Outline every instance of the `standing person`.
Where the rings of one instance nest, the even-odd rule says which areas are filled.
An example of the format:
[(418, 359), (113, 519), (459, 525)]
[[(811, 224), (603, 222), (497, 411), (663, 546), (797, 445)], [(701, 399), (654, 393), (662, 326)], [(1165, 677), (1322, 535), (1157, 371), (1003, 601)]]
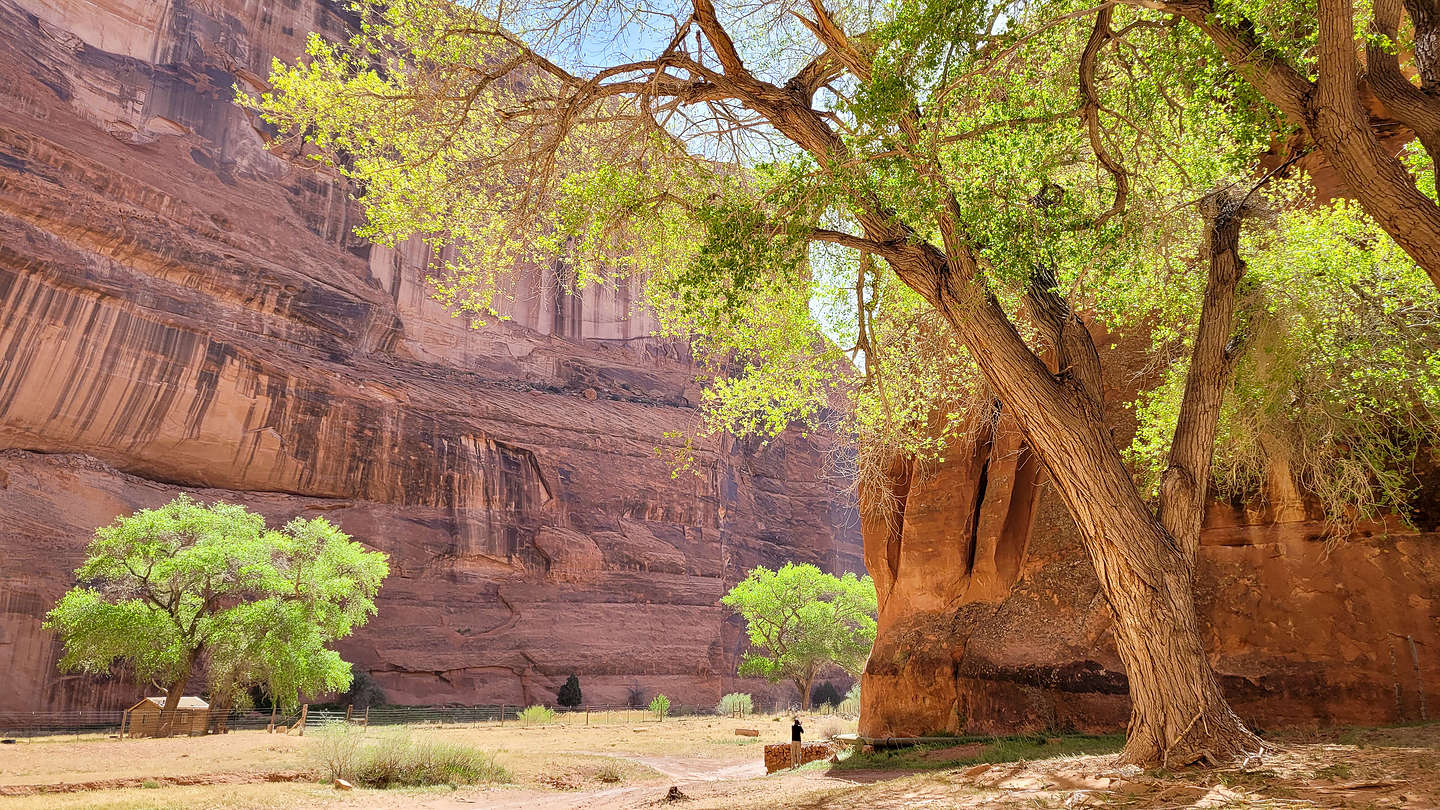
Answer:
[(797, 716), (793, 718), (793, 723), (791, 729), (791, 767), (796, 768), (801, 764), (802, 746), (802, 737), (804, 730)]

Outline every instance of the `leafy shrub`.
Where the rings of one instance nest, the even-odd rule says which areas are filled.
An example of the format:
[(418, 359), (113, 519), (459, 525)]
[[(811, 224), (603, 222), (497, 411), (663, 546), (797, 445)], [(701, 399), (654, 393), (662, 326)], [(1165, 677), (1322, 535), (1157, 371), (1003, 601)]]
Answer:
[(860, 702), (861, 690), (860, 683), (857, 681), (849, 690), (844, 698), (836, 707), (837, 713), (849, 716), (854, 716), (859, 714), (860, 710)]
[(658, 718), (662, 719), (668, 715), (671, 705), (670, 700), (662, 694), (658, 694), (649, 704), (649, 710)]
[(556, 713), (554, 710), (542, 705), (537, 704), (528, 707), (520, 711), (518, 715), (519, 720), (525, 724), (543, 724), (555, 721)]
[(583, 698), (578, 677), (572, 673), (557, 694), (557, 705), (572, 708), (580, 706), (583, 702)]
[(749, 693), (737, 693), (725, 694), (716, 706), (716, 714), (726, 716), (744, 716), (754, 712), (753, 699)]
[(493, 754), (464, 745), (437, 741), (414, 742), (407, 736), (393, 736), (365, 741), (363, 733), (352, 729), (327, 730), (316, 735), (317, 741), (311, 750), (331, 779), (341, 778), (365, 787), (384, 788), (400, 786), (455, 785), (513, 781), (511, 774), (497, 763)]

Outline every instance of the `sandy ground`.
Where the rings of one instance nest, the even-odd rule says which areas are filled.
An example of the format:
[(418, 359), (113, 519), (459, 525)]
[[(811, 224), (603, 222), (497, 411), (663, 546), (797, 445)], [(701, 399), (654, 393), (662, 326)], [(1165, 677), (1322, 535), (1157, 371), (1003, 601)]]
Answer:
[[(469, 810), (473, 808), (560, 810), (674, 807), (689, 810), (773, 808), (820, 810), (859, 808), (1127, 809), (1210, 808), (1420, 808), (1440, 810), (1440, 725), (1290, 735), (1276, 740), (1279, 749), (1248, 768), (1173, 774), (1148, 774), (1114, 767), (1111, 755), (1073, 756), (1013, 763), (948, 766), (945, 756), (974, 757), (971, 745), (922, 757), (929, 771), (861, 770), (816, 763), (794, 771), (764, 776), (759, 747), (782, 736), (784, 725), (766, 720), (740, 724), (722, 719), (687, 718), (640, 726), (544, 729), (433, 727), (410, 730), (497, 751), (500, 761), (515, 772), (516, 784), (508, 786), (340, 792), (314, 782), (262, 782), (257, 780), (313, 767), (304, 753), (313, 740), (246, 732), (217, 737), (165, 740), (28, 742), (0, 748), (0, 787), (150, 777), (215, 777), (215, 784), (174, 785), (160, 784), (0, 798), (0, 809), (20, 808), (221, 808), (379, 808), (383, 810)], [(595, 780), (598, 764), (622, 764), (625, 777), (618, 785)], [(760, 739), (733, 737), (735, 725), (762, 726)], [(685, 795), (684, 801), (666, 801), (671, 785)]]

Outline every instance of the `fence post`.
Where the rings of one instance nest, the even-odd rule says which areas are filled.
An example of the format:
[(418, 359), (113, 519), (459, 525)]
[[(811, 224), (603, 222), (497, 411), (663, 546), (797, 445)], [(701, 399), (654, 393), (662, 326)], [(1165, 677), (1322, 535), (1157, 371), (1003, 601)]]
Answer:
[(502, 703), (500, 709), (500, 724), (503, 728), (505, 717), (506, 704)]
[(308, 715), (308, 704), (303, 704), (301, 714), (297, 724), (299, 729), (298, 736), (304, 736), (306, 722)]
[(367, 705), (365, 712), (363, 723), (364, 728), (368, 729), (368, 721), (370, 710), (369, 706)]
[(590, 723), (590, 708), (587, 704), (586, 709), (586, 716), (585, 725), (588, 727)]
[(347, 725), (351, 723), (353, 705), (347, 705), (346, 710), (346, 716), (345, 720)]

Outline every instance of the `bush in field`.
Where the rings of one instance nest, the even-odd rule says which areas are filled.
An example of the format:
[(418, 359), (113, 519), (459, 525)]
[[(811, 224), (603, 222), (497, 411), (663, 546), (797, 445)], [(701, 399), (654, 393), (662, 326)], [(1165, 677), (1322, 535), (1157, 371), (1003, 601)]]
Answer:
[(671, 705), (670, 700), (662, 694), (658, 694), (649, 704), (649, 710), (659, 718), (662, 719), (668, 715)]
[(846, 715), (858, 715), (860, 711), (860, 700), (861, 690), (860, 683), (857, 681), (848, 691), (845, 697), (836, 707), (838, 713)]
[(730, 693), (723, 696), (716, 708), (716, 714), (725, 716), (746, 715), (753, 713), (753, 697), (747, 693)]
[(332, 780), (336, 778), (351, 779), (354, 774), (364, 736), (360, 729), (349, 725), (325, 725), (310, 734), (312, 738), (307, 754), (320, 765)]
[(391, 736), (367, 740), (363, 732), (354, 728), (336, 727), (318, 731), (309, 753), (319, 762), (329, 779), (343, 778), (357, 785), (378, 788), (423, 786), (447, 784), (453, 785), (510, 782), (512, 777), (508, 770), (497, 763), (493, 754), (464, 745), (435, 741), (414, 742), (407, 736)]
[(595, 778), (602, 783), (611, 784), (619, 783), (625, 781), (625, 773), (619, 762), (612, 760), (600, 766), (595, 773)]
[(572, 708), (580, 706), (584, 702), (578, 677), (572, 673), (557, 693), (557, 705)]
[(527, 724), (542, 724), (554, 721), (557, 713), (552, 709), (538, 704), (527, 707), (519, 712), (518, 717), (521, 722)]

